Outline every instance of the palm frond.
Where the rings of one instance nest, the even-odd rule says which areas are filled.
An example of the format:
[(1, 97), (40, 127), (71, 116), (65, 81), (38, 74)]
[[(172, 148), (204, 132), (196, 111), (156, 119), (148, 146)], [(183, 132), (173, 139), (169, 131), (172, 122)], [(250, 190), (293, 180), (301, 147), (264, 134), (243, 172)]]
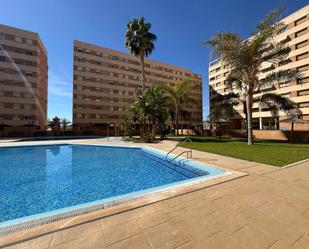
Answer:
[(276, 85), (278, 88), (281, 83), (289, 82), (295, 80), (297, 80), (298, 81), (301, 77), (302, 76), (300, 72), (296, 69), (289, 69), (285, 70), (280, 70), (276, 72), (273, 72), (265, 76), (265, 78), (264, 78), (259, 81), (259, 85), (261, 89), (268, 86), (275, 85)]

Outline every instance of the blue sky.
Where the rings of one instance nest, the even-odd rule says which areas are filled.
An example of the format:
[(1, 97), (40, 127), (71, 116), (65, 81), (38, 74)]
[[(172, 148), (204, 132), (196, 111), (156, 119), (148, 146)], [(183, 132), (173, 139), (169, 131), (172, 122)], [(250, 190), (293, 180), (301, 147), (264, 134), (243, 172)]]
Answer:
[(202, 41), (207, 39), (219, 31), (232, 31), (237, 32), (244, 38), (249, 36), (256, 23), (270, 11), (280, 6), (286, 6), (286, 15), (308, 4), (308, 0), (223, 0), (219, 1), (199, 0), (135, 0), (127, 1), (114, 0), (110, 1), (104, 0), (16, 0), (2, 1), (1, 2), (1, 10), (0, 23), (38, 32), (48, 51), (49, 76), (48, 117), (57, 116), (72, 119), (73, 40), (76, 39), (122, 51), (127, 52), (123, 41), (126, 24), (130, 19), (144, 16), (153, 26), (152, 30), (157, 36), (156, 48), (150, 58), (190, 69), (203, 75), (203, 106), (204, 118), (208, 113), (208, 92), (207, 69), (210, 57), (210, 48), (203, 45)]

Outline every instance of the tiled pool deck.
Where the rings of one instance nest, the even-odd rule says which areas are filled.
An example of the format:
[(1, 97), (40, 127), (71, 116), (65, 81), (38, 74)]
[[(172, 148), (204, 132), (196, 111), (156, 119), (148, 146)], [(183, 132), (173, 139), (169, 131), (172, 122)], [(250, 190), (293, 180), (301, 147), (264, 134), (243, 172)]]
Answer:
[[(295, 248), (304, 249), (309, 248), (309, 162), (304, 162), (292, 167), (281, 168), (226, 157), (198, 151), (193, 151), (193, 159), (201, 161), (211, 165), (247, 173), (247, 176), (163, 200), (128, 211), (95, 220), (51, 233), (48, 226), (46, 226), (44, 235), (18, 243), (6, 248), (15, 249), (74, 248), (78, 249), (97, 248), (103, 249), (130, 248), (143, 248), (212, 249), (231, 248), (240, 249), (245, 248), (252, 249), (256, 248), (275, 249)], [(165, 141), (150, 146), (167, 151), (176, 143), (171, 141)], [(73, 141), (80, 143), (107, 143), (102, 140), (93, 140)], [(0, 240), (0, 247), (6, 242), (3, 236)], [(34, 144), (47, 144), (46, 140)], [(14, 236), (19, 240), (20, 232)], [(75, 220), (83, 221), (81, 216)], [(47, 143), (59, 143), (59, 141), (53, 141)], [(15, 241), (12, 235), (10, 242)], [(17, 145), (23, 145), (20, 141)], [(69, 224), (63, 224), (64, 228)]]

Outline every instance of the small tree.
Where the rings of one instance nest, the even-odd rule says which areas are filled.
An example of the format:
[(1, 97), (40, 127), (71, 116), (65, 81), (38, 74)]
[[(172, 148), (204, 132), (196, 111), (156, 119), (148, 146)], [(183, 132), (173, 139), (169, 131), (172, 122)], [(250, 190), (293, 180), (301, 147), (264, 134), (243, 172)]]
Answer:
[(123, 120), (123, 124), (126, 137), (127, 135), (130, 139), (131, 138), (135, 129), (135, 124), (131, 116), (130, 115), (126, 115)]
[(62, 130), (63, 128), (64, 132), (67, 128), (70, 123), (71, 125), (71, 122), (65, 118), (61, 119)]
[(54, 135), (59, 132), (61, 127), (61, 122), (60, 120), (56, 115), (53, 119), (48, 121), (48, 127), (50, 127)]
[(166, 87), (167, 93), (170, 99), (171, 107), (174, 113), (175, 118), (176, 134), (179, 135), (178, 127), (179, 125), (179, 118), (181, 117), (186, 118), (190, 118), (187, 116), (191, 114), (185, 109), (185, 108), (187, 104), (196, 104), (196, 102), (194, 98), (193, 97), (193, 92), (198, 87), (189, 80), (186, 79), (181, 82), (177, 84), (174, 86), (168, 86)]

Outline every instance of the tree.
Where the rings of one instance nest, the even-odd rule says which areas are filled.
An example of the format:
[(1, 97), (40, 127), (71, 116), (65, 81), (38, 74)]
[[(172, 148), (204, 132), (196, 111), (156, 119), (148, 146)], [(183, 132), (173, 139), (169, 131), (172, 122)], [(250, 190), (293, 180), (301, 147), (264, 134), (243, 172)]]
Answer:
[(154, 138), (156, 134), (157, 125), (159, 120), (161, 125), (166, 121), (163, 119), (167, 117), (168, 109), (168, 96), (165, 95), (165, 91), (163, 87), (160, 85), (156, 85), (149, 88), (144, 92), (146, 103), (144, 111), (145, 115), (151, 124), (152, 126), (152, 137)]
[(64, 118), (60, 120), (63, 130), (66, 130), (69, 124), (71, 124), (71, 122), (65, 118)]
[(283, 24), (279, 22), (281, 10), (275, 10), (266, 16), (257, 26), (252, 36), (246, 40), (242, 40), (238, 34), (230, 32), (223, 32), (216, 35), (205, 43), (213, 47), (214, 51), (221, 59), (223, 63), (231, 66), (231, 70), (228, 79), (232, 82), (233, 88), (237, 89), (241, 97), (245, 99), (247, 118), (247, 128), (248, 144), (253, 145), (252, 117), (253, 97), (254, 94), (259, 92), (269, 85), (290, 80), (297, 79), (297, 70), (282, 70), (272, 73), (261, 79), (259, 77), (260, 70), (262, 69), (262, 65), (269, 64), (271, 68), (282, 63), (287, 59), (290, 49), (284, 42), (275, 42), (273, 38), (276, 34)]
[(279, 129), (279, 111), (281, 110), (285, 112), (287, 114), (291, 112), (291, 110), (297, 109), (297, 105), (291, 100), (290, 99), (280, 95), (273, 93), (266, 93), (260, 96), (261, 97), (256, 98), (256, 102), (259, 102), (260, 107), (262, 110), (270, 111), (271, 114), (275, 120), (276, 125), (276, 129)]
[(145, 72), (145, 64), (144, 62), (145, 58), (149, 56), (155, 48), (154, 43), (153, 43), (156, 39), (156, 35), (150, 32), (151, 27), (151, 23), (145, 23), (144, 16), (139, 19), (134, 19), (130, 21), (127, 25), (127, 29), (125, 37), (125, 45), (128, 49), (130, 53), (135, 56), (139, 57), (140, 62), (141, 66), (142, 86), (142, 92), (144, 92), (146, 83)]
[(210, 102), (212, 106), (209, 116), (210, 121), (212, 124), (217, 122), (221, 120), (225, 120), (228, 121), (233, 115), (234, 110), (234, 106), (239, 104), (239, 95), (233, 92), (231, 92), (225, 95), (219, 95), (214, 99), (210, 100)]
[(196, 104), (196, 102), (193, 96), (193, 92), (197, 87), (190, 81), (186, 79), (179, 83), (174, 86), (167, 86), (166, 89), (168, 95), (171, 101), (172, 108), (174, 113), (175, 113), (176, 131), (177, 135), (179, 135), (178, 127), (179, 125), (179, 117), (181, 116), (184, 118), (188, 118), (189, 113), (185, 110), (185, 106), (188, 104)]
[[(165, 90), (161, 85), (155, 85), (145, 90), (144, 93), (140, 94), (135, 101), (131, 106), (127, 115), (124, 120), (124, 125), (129, 132), (132, 129), (130, 128), (139, 125), (142, 129), (146, 121), (150, 123), (152, 127), (151, 137), (155, 139), (156, 131), (160, 125), (159, 130), (163, 132), (163, 125), (164, 125), (168, 115), (168, 102), (169, 98), (165, 94)], [(143, 134), (145, 130), (141, 129), (141, 134)]]
[(58, 132), (60, 131), (61, 123), (60, 119), (59, 119), (56, 115), (53, 119), (48, 121), (48, 127), (50, 127), (54, 134), (54, 135)]
[(129, 137), (130, 138), (131, 138), (135, 129), (135, 124), (131, 116), (130, 115), (126, 115), (123, 120), (123, 124), (125, 135)]

